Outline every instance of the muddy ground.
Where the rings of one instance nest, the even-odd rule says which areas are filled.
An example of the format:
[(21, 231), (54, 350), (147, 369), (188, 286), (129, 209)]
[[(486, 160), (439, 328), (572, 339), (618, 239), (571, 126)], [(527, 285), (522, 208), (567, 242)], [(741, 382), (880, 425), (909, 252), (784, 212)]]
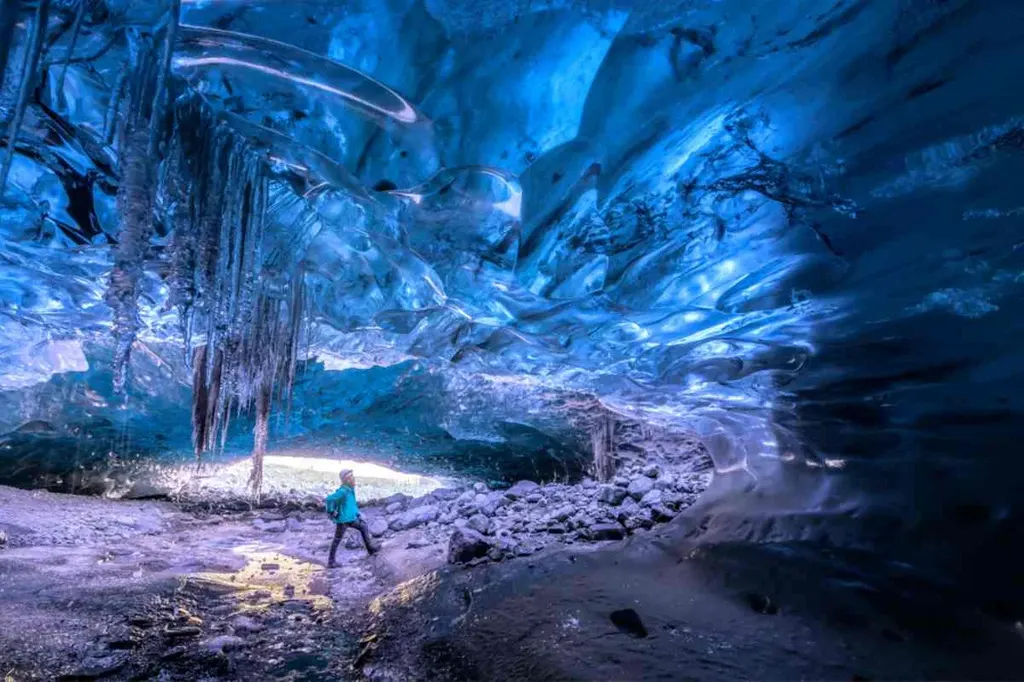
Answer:
[[(383, 551), (370, 559), (363, 550), (339, 548), (339, 568), (328, 572), (324, 566), (334, 527), (322, 513), (298, 511), (274, 519), (274, 511), (205, 516), (186, 512), (167, 502), (125, 502), (0, 487), (0, 530), (6, 534), (6, 547), (0, 550), (0, 679), (149, 679), (164, 680), (239, 679), (335, 680), (349, 678), (348, 660), (355, 644), (351, 622), (371, 599), (407, 579), (444, 565), (444, 547), (407, 548), (413, 530), (383, 539)], [(268, 524), (285, 525), (284, 531), (267, 532)], [(364, 511), (371, 520), (379, 511), (371, 508)]]

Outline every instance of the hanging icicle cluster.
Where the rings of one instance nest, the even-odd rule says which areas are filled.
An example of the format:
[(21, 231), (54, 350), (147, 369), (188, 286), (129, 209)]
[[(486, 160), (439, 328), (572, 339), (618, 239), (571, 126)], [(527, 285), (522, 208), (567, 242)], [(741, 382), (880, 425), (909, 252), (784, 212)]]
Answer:
[(182, 98), (176, 109), (175, 135), (163, 185), (165, 208), (173, 223), (172, 293), (180, 314), (193, 372), (193, 442), (197, 458), (224, 443), (232, 413), (253, 411), (255, 417), (252, 486), (257, 497), (262, 485), (262, 460), (266, 447), (272, 398), (290, 402), (305, 311), (305, 295), (301, 271), (267, 273), (264, 248), (269, 185), (262, 159), (233, 129), (216, 119), (198, 98)]
[(106, 300), (112, 310), (115, 341), (114, 369), (114, 389), (119, 392), (124, 392), (131, 350), (141, 325), (138, 309), (139, 288), (155, 221), (154, 209), (159, 144), (165, 133), (164, 106), (180, 6), (177, 1), (171, 5), (167, 26), (158, 37), (132, 30), (128, 31), (129, 60), (119, 80), (122, 84), (112, 95), (111, 110), (123, 112), (120, 117), (114, 116), (120, 163), (120, 184), (117, 198), (121, 224)]

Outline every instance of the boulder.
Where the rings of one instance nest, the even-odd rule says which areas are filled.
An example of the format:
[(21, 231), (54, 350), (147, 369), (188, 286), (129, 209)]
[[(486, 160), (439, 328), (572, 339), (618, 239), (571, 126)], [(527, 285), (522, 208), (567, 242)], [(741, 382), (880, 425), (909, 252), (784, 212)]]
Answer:
[(587, 534), (592, 539), (596, 541), (617, 540), (622, 540), (625, 536), (625, 530), (619, 523), (599, 523), (591, 526)]
[(401, 493), (396, 493), (386, 498), (382, 501), (384, 505), (388, 506), (397, 504), (398, 505), (405, 505), (412, 499), (411, 496)]
[(493, 516), (501, 509), (511, 504), (510, 500), (501, 492), (492, 492), (482, 496), (478, 495), (475, 500), (476, 505), (478, 510), (488, 516)]
[(450, 501), (457, 499), (463, 492), (457, 488), (439, 488), (431, 492), (430, 495), (439, 500)]
[(380, 518), (373, 518), (367, 525), (371, 536), (376, 537), (382, 536), (387, 532), (389, 525), (386, 519)]
[(417, 527), (424, 524), (437, 519), (439, 515), (439, 511), (437, 507), (433, 505), (421, 505), (408, 510), (400, 515), (390, 523), (390, 527), (395, 530), (399, 531)]
[(473, 530), (484, 535), (489, 534), (492, 529), (492, 524), (489, 518), (483, 514), (477, 513), (469, 518), (467, 522), (468, 527)]
[(628, 494), (624, 488), (613, 485), (602, 485), (597, 496), (600, 501), (613, 506), (621, 504)]
[(246, 642), (240, 637), (229, 635), (221, 635), (205, 641), (204, 645), (206, 649), (219, 654), (243, 647)]
[(486, 483), (478, 482), (473, 485), (473, 490), (478, 493), (487, 493), (489, 489)]
[(629, 483), (630, 483), (630, 479), (623, 477), (615, 477), (612, 483), (616, 486), (624, 488), (628, 487)]
[(8, 542), (8, 538), (6, 532), (0, 529), (0, 549), (4, 548)]
[(643, 474), (648, 477), (654, 479), (658, 478), (660, 474), (660, 468), (654, 464), (650, 464), (643, 469)]
[(420, 535), (412, 538), (407, 542), (406, 548), (411, 549), (415, 549), (424, 547), (428, 546), (432, 544), (429, 539), (424, 536)]
[(544, 496), (539, 493), (532, 493), (525, 498), (526, 502), (533, 504), (536, 504), (544, 500)]
[(512, 500), (518, 500), (538, 491), (540, 487), (537, 483), (531, 481), (523, 480), (516, 483), (504, 492), (505, 496)]
[(361, 535), (356, 532), (350, 532), (345, 535), (344, 547), (351, 550), (362, 549), (364, 545)]
[(389, 515), (393, 515), (401, 512), (404, 508), (406, 504), (399, 502), (396, 502), (385, 505), (385, 513)]
[(673, 519), (676, 513), (661, 504), (651, 505), (651, 517), (654, 522), (659, 523), (665, 523)]
[(653, 488), (653, 483), (651, 479), (645, 476), (634, 478), (629, 484), (627, 490), (628, 494), (635, 500), (639, 500)]
[(449, 541), (448, 562), (452, 564), (463, 564), (486, 556), (493, 545), (485, 536), (469, 528), (457, 528), (452, 534)]
[(647, 491), (640, 500), (640, 505), (644, 507), (651, 507), (656, 505), (660, 506), (662, 503), (662, 498), (663, 494), (661, 490), (655, 489)]

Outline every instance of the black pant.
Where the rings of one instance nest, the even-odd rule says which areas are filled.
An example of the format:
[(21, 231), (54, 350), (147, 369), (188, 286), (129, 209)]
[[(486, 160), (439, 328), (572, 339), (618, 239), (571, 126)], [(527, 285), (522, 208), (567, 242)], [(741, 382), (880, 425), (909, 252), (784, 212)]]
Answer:
[(346, 530), (351, 527), (357, 529), (361, 535), (368, 552), (372, 554), (374, 550), (367, 526), (360, 516), (355, 521), (336, 524), (334, 537), (330, 547), (329, 562), (332, 565), (335, 561), (335, 557), (337, 548), (343, 537)]

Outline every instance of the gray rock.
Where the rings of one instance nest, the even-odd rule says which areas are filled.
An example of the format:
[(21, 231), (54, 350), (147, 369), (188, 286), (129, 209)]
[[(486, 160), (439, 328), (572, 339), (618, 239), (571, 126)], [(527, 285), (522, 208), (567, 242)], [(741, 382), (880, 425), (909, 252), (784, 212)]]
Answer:
[(373, 518), (367, 525), (371, 536), (376, 537), (381, 537), (387, 532), (389, 525), (387, 520), (382, 518)]
[(202, 645), (207, 649), (216, 653), (222, 653), (243, 647), (246, 641), (240, 637), (229, 635), (221, 635), (205, 641)]
[(625, 530), (619, 523), (601, 523), (590, 526), (587, 536), (596, 541), (617, 540), (622, 540), (625, 536)]
[(264, 629), (263, 625), (254, 619), (247, 616), (241, 615), (232, 620), (232, 626), (235, 632), (243, 634), (256, 633), (260, 632)]
[(515, 500), (526, 497), (532, 493), (538, 491), (540, 487), (537, 483), (531, 481), (523, 480), (518, 482), (504, 492), (504, 495), (510, 499)]
[(663, 491), (656, 489), (650, 489), (640, 500), (640, 505), (646, 507), (651, 507), (657, 505), (661, 506)]
[(477, 532), (485, 535), (490, 533), (492, 529), (492, 523), (488, 517), (480, 513), (477, 513), (469, 518), (467, 522), (468, 527)]
[(539, 493), (532, 493), (525, 498), (526, 502), (533, 504), (536, 504), (544, 500), (544, 496)]
[(458, 528), (452, 534), (449, 541), (448, 562), (452, 564), (464, 564), (486, 556), (493, 545), (488, 539), (479, 533), (469, 528)]
[(673, 477), (663, 475), (656, 479), (654, 483), (655, 488), (662, 490), (673, 490), (675, 483)]
[(282, 532), (286, 529), (287, 525), (285, 520), (264, 521), (263, 519), (255, 519), (253, 522), (253, 526), (262, 531), (275, 533)]
[(8, 537), (5, 531), (0, 530), (0, 549), (4, 548), (8, 542)]
[(403, 513), (395, 519), (391, 521), (390, 527), (395, 530), (404, 530), (416, 527), (437, 519), (439, 515), (439, 511), (437, 507), (432, 505), (424, 505), (410, 509)]
[(511, 501), (500, 491), (492, 492), (485, 495), (483, 500), (480, 500), (480, 496), (476, 497), (478, 508), (481, 512), (486, 514), (492, 516), (502, 509), (510, 505)]
[(655, 479), (659, 477), (661, 472), (659, 467), (655, 464), (651, 464), (644, 467), (643, 472), (644, 475), (650, 478)]
[(673, 511), (662, 505), (658, 504), (656, 505), (652, 505), (651, 510), (651, 517), (654, 522), (659, 523), (665, 523), (673, 519), (677, 515)]
[(430, 540), (424, 536), (420, 535), (412, 538), (407, 543), (406, 547), (410, 549), (422, 548), (428, 546), (432, 544)]
[(675, 480), (675, 489), (681, 492), (693, 494), (699, 492), (701, 488), (699, 480), (692, 479), (688, 477), (682, 477), (682, 476)]
[(478, 482), (473, 485), (473, 490), (478, 493), (484, 493), (488, 492), (489, 488), (484, 482)]
[(400, 502), (396, 502), (385, 505), (385, 513), (389, 515), (394, 515), (400, 512), (405, 508), (405, 504)]
[(623, 477), (615, 477), (612, 483), (616, 486), (626, 488), (630, 484), (630, 479)]
[(363, 542), (361, 536), (356, 532), (351, 532), (345, 534), (344, 548), (354, 550), (363, 548)]
[(585, 478), (581, 483), (581, 487), (585, 490), (593, 490), (597, 488), (597, 482), (590, 478)]
[(552, 515), (555, 520), (560, 521), (564, 521), (568, 519), (576, 511), (571, 507), (567, 506), (563, 506), (555, 510)]
[(599, 489), (598, 498), (600, 501), (613, 506), (621, 504), (628, 494), (626, 490), (621, 487), (610, 485), (604, 485)]
[(661, 501), (663, 505), (671, 509), (677, 510), (683, 502), (684, 497), (680, 494), (670, 490), (668, 491), (662, 491)]
[(440, 488), (431, 492), (429, 495), (439, 500), (450, 501), (457, 499), (462, 493), (460, 489), (456, 488)]
[(616, 512), (615, 517), (618, 521), (624, 523), (627, 519), (631, 518), (640, 512), (640, 507), (638, 503), (631, 498), (626, 498)]
[(633, 479), (630, 483), (627, 489), (628, 494), (635, 500), (639, 500), (653, 488), (653, 483), (651, 479), (645, 476)]
[(412, 499), (411, 496), (401, 493), (397, 493), (385, 498), (382, 503), (389, 506), (393, 504), (404, 505), (408, 503)]
[[(85, 660), (80, 668), (73, 673), (70, 677), (72, 679), (96, 679), (109, 676), (114, 674), (121, 670), (127, 663), (129, 659), (128, 655), (123, 653), (118, 653), (107, 656), (97, 657), (92, 657)], [(63, 679), (70, 679), (66, 677)]]

